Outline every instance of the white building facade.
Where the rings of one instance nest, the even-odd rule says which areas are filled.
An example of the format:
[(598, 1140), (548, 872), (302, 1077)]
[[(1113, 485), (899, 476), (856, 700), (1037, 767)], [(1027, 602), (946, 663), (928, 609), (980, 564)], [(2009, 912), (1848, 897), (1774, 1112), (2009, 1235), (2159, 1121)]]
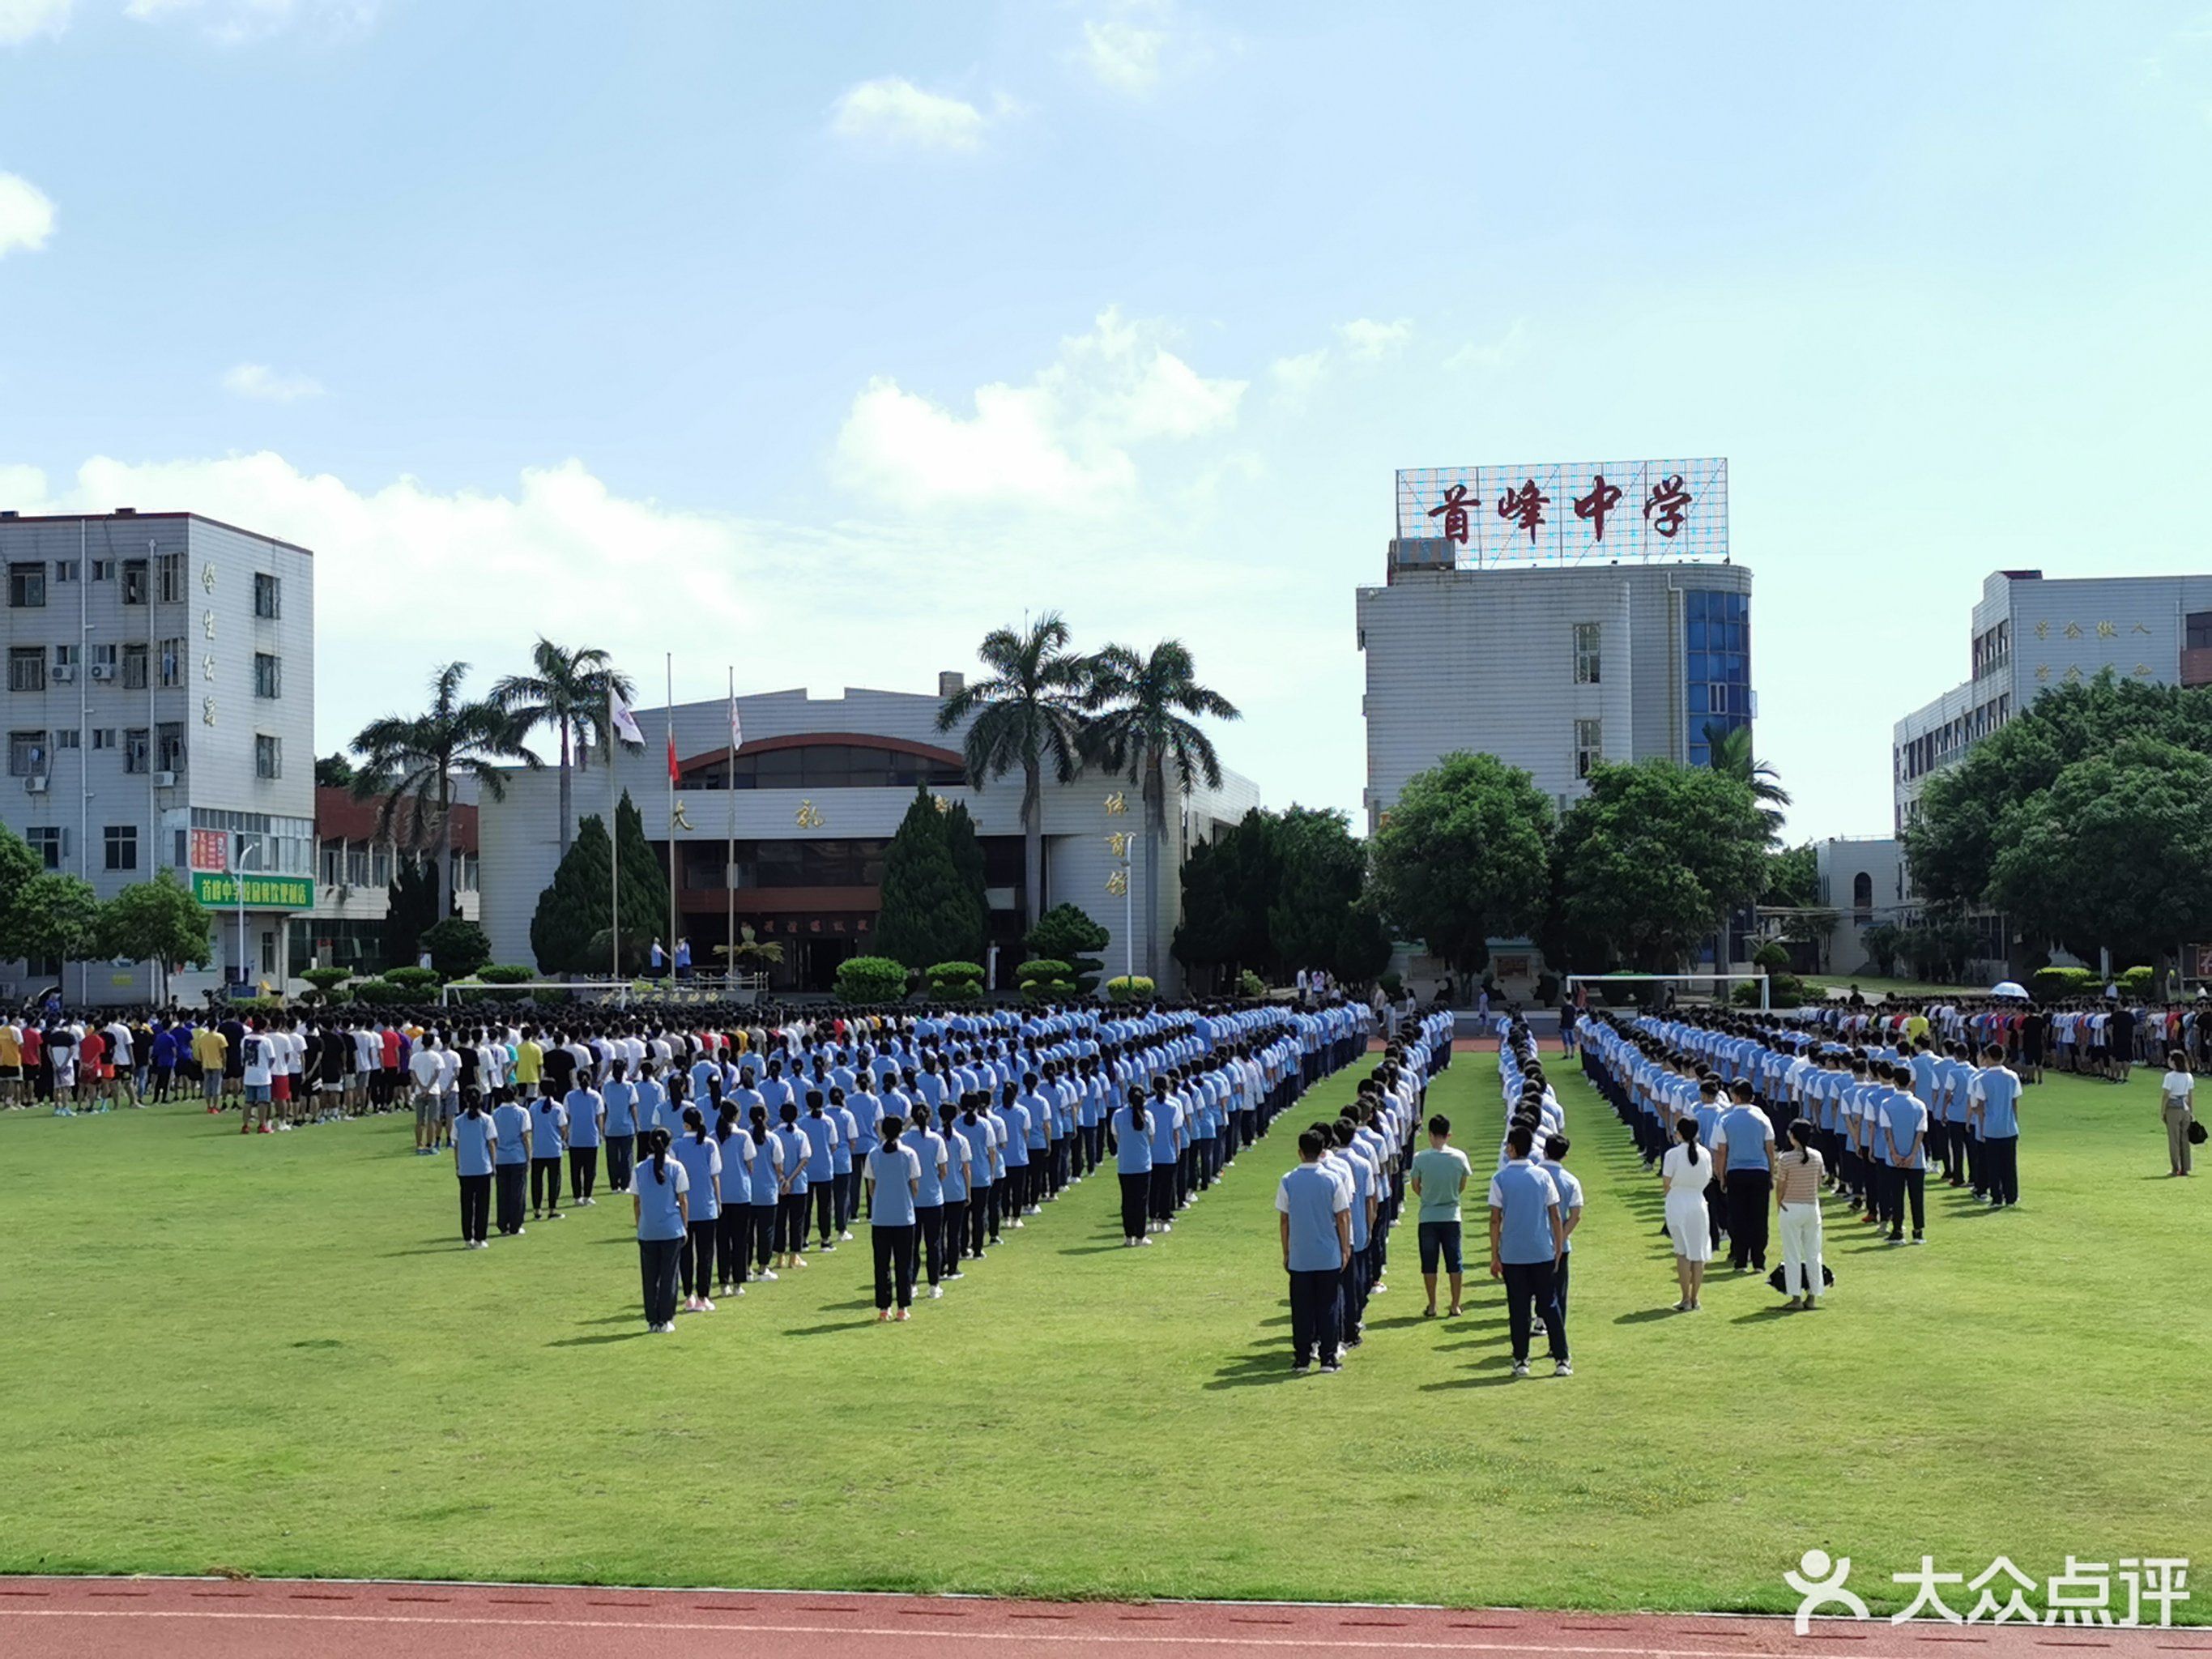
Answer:
[(2123, 678), (2189, 686), (2212, 684), (2212, 575), (2046, 579), (2036, 569), (1992, 573), (1972, 614), (1967, 654), (1970, 678), (1894, 723), (1893, 749), (1893, 829), (1900, 835), (1915, 820), (1929, 776), (1955, 762), (2047, 690), (2092, 678), (2106, 668)]
[[(185, 1000), (227, 981), (281, 988), (289, 975), (286, 920), (313, 905), (313, 559), (308, 550), (190, 514), (118, 511), (104, 514), (27, 518), (0, 510), (0, 565), (5, 565), (8, 777), (0, 790), (0, 820), (31, 842), (48, 869), (83, 876), (102, 897), (171, 870), (217, 914), (216, 961), (206, 972), (172, 977), (170, 994)], [(69, 964), (64, 994), (82, 1002), (143, 1002), (155, 989), (146, 965), (103, 963)], [(0, 964), (0, 997), (52, 984), (58, 963)]]
[[(1026, 925), (1019, 774), (969, 788), (961, 755), (962, 731), (938, 732), (936, 713), (959, 677), (943, 676), (939, 696), (854, 689), (826, 699), (794, 690), (737, 697), (743, 742), (732, 760), (729, 703), (722, 699), (637, 711), (647, 752), (616, 754), (611, 781), (599, 754), (572, 778), (574, 814), (606, 817), (619, 791), (629, 792), (665, 871), (673, 842), (681, 935), (690, 941), (696, 969), (713, 973), (732, 926), (784, 945), (786, 962), (770, 972), (773, 988), (790, 992), (827, 991), (847, 956), (872, 953), (884, 851), (920, 787), (969, 810), (985, 854), (994, 988), (1012, 988)], [(1145, 891), (1140, 792), (1127, 779), (1087, 771), (1066, 786), (1047, 778), (1043, 798), (1045, 877), (1040, 910), (1072, 901), (1109, 930), (1106, 973), (1147, 972), (1144, 926), (1151, 921), (1152, 973), (1165, 992), (1179, 981), (1168, 947), (1180, 914), (1180, 868), (1189, 848), (1260, 803), (1256, 787), (1235, 775), (1168, 801), (1157, 892)], [(481, 918), (498, 962), (531, 963), (530, 923), (559, 860), (558, 775), (550, 769), (507, 770), (504, 799), (480, 798)], [(672, 791), (664, 750), (672, 726), (679, 778)]]

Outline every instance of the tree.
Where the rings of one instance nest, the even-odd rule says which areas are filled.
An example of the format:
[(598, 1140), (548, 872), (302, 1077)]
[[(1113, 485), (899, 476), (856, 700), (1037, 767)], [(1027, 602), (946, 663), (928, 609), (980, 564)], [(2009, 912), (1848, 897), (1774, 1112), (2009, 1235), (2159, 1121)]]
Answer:
[(963, 802), (952, 802), (943, 814), (947, 847), (963, 887), (973, 893), (977, 915), (977, 939), (988, 943), (990, 927), (985, 858), (971, 814)]
[(1820, 901), (1816, 848), (1808, 842), (1767, 854), (1759, 904), (1778, 908), (1804, 908), (1817, 906)]
[(1145, 954), (1148, 977), (1154, 969), (1160, 843), (1165, 833), (1165, 806), (1170, 772), (1181, 793), (1188, 793), (1194, 776), (1203, 776), (1209, 787), (1219, 788), (1222, 773), (1213, 743), (1187, 714), (1235, 720), (1240, 713), (1224, 696), (1196, 682), (1193, 656), (1178, 640), (1162, 641), (1146, 657), (1121, 645), (1109, 646), (1091, 660), (1085, 705), (1094, 715), (1085, 730), (1085, 748), (1106, 770), (1126, 776), (1140, 786), (1145, 811), (1144, 846)]
[(1281, 857), (1278, 844), (1279, 821), (1275, 815), (1256, 807), (1209, 842), (1194, 845), (1182, 868), (1182, 919), (1171, 938), (1170, 952), (1187, 966), (1213, 966), (1233, 971), (1244, 966), (1265, 971), (1275, 954), (1269, 933), (1269, 913), (1281, 887)]
[(1024, 947), (1034, 957), (1061, 960), (1068, 963), (1073, 974), (1078, 994), (1087, 998), (1095, 991), (1104, 964), (1100, 954), (1110, 945), (1110, 932), (1078, 906), (1065, 902), (1045, 912), (1024, 935)]
[(1383, 918), (1463, 975), (1487, 963), (1489, 939), (1520, 936), (1534, 929), (1544, 914), (1550, 885), (1548, 845), (1553, 825), (1553, 805), (1527, 774), (1491, 755), (1455, 752), (1409, 780), (1370, 845), (1374, 896)]
[(915, 969), (949, 959), (972, 960), (982, 955), (982, 929), (973, 890), (962, 877), (949, 846), (945, 821), (927, 787), (921, 787), (885, 852), (876, 945), (878, 952)]
[(42, 871), (20, 887), (9, 908), (10, 956), (35, 959), (53, 957), (65, 964), (93, 953), (102, 908), (92, 884), (75, 874)]
[(611, 951), (593, 946), (608, 931), (612, 849), (603, 817), (594, 813), (582, 818), (549, 884), (541, 891), (531, 925), (531, 945), (539, 970), (550, 975), (577, 975), (599, 973), (611, 966)]
[[(450, 915), (450, 855), (454, 780), (466, 778), (493, 800), (504, 799), (505, 784), (499, 761), (520, 761), (534, 768), (540, 763), (523, 746), (513, 717), (493, 702), (464, 701), (460, 689), (470, 665), (458, 661), (447, 664), (432, 677), (430, 707), (421, 715), (384, 717), (362, 728), (351, 745), (364, 758), (351, 787), (357, 799), (381, 797), (375, 833), (418, 852), (428, 846), (436, 877), (437, 912), (441, 918)], [(404, 834), (394, 833), (404, 819)]]
[(393, 877), (387, 887), (387, 908), (380, 930), (380, 957), (384, 969), (417, 966), (422, 934), (439, 921), (436, 873), (428, 859), (402, 855), (395, 860)]
[(564, 856), (572, 841), (572, 751), (577, 770), (587, 769), (591, 745), (597, 744), (605, 752), (614, 740), (609, 699), (617, 695), (627, 703), (635, 694), (631, 679), (612, 669), (608, 652), (596, 648), (569, 649), (540, 637), (532, 651), (532, 672), (503, 677), (494, 687), (489, 701), (513, 720), (518, 738), (524, 738), (542, 725), (556, 730), (559, 745), (558, 774), (559, 848)]
[(758, 939), (754, 927), (742, 923), (738, 929), (738, 939), (733, 949), (727, 942), (714, 946), (714, 953), (726, 958), (726, 969), (732, 971), (750, 971), (783, 963), (785, 957), (785, 947), (780, 941)]
[(22, 947), (17, 933), (20, 896), (43, 871), (43, 860), (21, 836), (4, 824), (0, 824), (0, 960), (24, 957), (32, 954)]
[(1048, 612), (1022, 631), (1003, 627), (987, 635), (977, 653), (992, 673), (947, 697), (937, 715), (938, 730), (949, 732), (963, 720), (972, 720), (963, 742), (969, 781), (975, 788), (1018, 767), (1024, 781), (1020, 817), (1024, 836), (1025, 919), (1033, 927), (1040, 917), (1043, 893), (1042, 781), (1048, 766), (1059, 783), (1070, 782), (1079, 769), (1088, 669), (1083, 659), (1067, 653), (1070, 630), (1058, 612)]
[(1703, 731), (1710, 749), (1711, 769), (1736, 780), (1749, 787), (1768, 826), (1768, 844), (1779, 848), (1784, 809), (1792, 804), (1790, 795), (1782, 787), (1773, 767), (1753, 760), (1751, 728), (1747, 724), (1724, 727), (1708, 722)]
[(1989, 897), (2031, 934), (2056, 941), (2077, 956), (2094, 960), (2101, 947), (2119, 963), (2162, 963), (2179, 941), (2212, 936), (2212, 757), (2152, 737), (2136, 737), (2067, 765), (2047, 787), (2008, 809), (1998, 821)]
[(1267, 933), (1273, 962), (1285, 968), (1325, 966), (1334, 972), (1346, 945), (1347, 924), (1366, 883), (1365, 852), (1350, 834), (1348, 814), (1338, 809), (1317, 810), (1291, 805), (1277, 820), (1274, 842), (1279, 864), (1279, 878), (1267, 908)]
[(93, 949), (100, 956), (153, 963), (155, 1000), (167, 1001), (167, 971), (173, 963), (204, 966), (212, 958), (213, 917), (171, 870), (162, 869), (150, 880), (125, 886), (100, 908)]
[(1770, 826), (1750, 786), (1718, 770), (1656, 759), (1636, 763), (1599, 765), (1591, 773), (1589, 794), (1568, 811), (1559, 830), (1559, 858), (1565, 922), (1574, 934), (1595, 943), (1610, 960), (1647, 971), (1676, 971), (1724, 914), (1753, 901), (1763, 880)]
[(1342, 983), (1356, 985), (1373, 981), (1386, 969), (1395, 951), (1391, 934), (1371, 902), (1364, 901), (1352, 906), (1344, 917), (1336, 939), (1334, 957), (1328, 964), (1333, 975)]
[(479, 925), (459, 917), (447, 917), (426, 932), (422, 938), (422, 947), (430, 954), (432, 968), (443, 978), (449, 981), (467, 976), (491, 961), (492, 950), (487, 935)]
[(350, 787), (355, 779), (356, 769), (349, 758), (342, 750), (317, 759), (314, 764), (314, 781), (318, 787)]
[(621, 890), (619, 923), (623, 939), (636, 939), (641, 951), (648, 949), (651, 938), (661, 937), (672, 954), (674, 924), (669, 906), (668, 872), (646, 838), (641, 814), (625, 789), (617, 805), (616, 818)]

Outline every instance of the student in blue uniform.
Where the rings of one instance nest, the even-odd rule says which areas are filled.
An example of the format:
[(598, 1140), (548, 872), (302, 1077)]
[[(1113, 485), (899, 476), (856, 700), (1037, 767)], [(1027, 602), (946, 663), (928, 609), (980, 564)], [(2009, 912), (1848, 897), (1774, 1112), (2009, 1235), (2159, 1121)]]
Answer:
[(566, 1121), (566, 1111), (552, 1085), (544, 1084), (532, 1112), (530, 1182), (532, 1219), (540, 1219), (541, 1199), (550, 1206), (550, 1219), (562, 1219), (560, 1203)]
[[(914, 1103), (909, 1128), (902, 1134), (902, 1145), (915, 1155), (919, 1172), (915, 1206), (915, 1245), (926, 1266), (931, 1299), (941, 1299), (945, 1269), (944, 1208), (944, 1178), (946, 1168), (946, 1148), (932, 1126), (930, 1108), (925, 1101), (918, 1100)], [(915, 1277), (915, 1268), (909, 1266), (909, 1279)]]
[(490, 1114), (495, 1135), (495, 1170), (498, 1207), (497, 1229), (501, 1236), (517, 1237), (524, 1233), (524, 1210), (530, 1154), (531, 1115), (503, 1087), (494, 1091), (495, 1105)]
[(807, 1266), (803, 1252), (805, 1242), (808, 1179), (805, 1172), (811, 1148), (807, 1135), (799, 1127), (797, 1106), (787, 1099), (779, 1109), (782, 1120), (774, 1133), (781, 1157), (775, 1242), (781, 1266), (787, 1269)]
[(570, 1191), (573, 1202), (579, 1206), (595, 1206), (594, 1195), (605, 1113), (603, 1097), (580, 1076), (562, 1102), (566, 1117), (566, 1136), (569, 1158)]
[(805, 1170), (808, 1191), (813, 1201), (821, 1249), (825, 1252), (834, 1250), (840, 1230), (836, 1213), (838, 1189), (835, 1167), (836, 1146), (841, 1138), (836, 1121), (827, 1115), (825, 1097), (820, 1090), (809, 1090), (806, 1094), (807, 1112), (799, 1123), (809, 1146)]
[(710, 1297), (720, 1212), (719, 1181), (723, 1168), (720, 1148), (706, 1132), (703, 1115), (697, 1106), (686, 1106), (682, 1115), (685, 1133), (671, 1146), (671, 1153), (686, 1171), (688, 1196), (687, 1230), (679, 1258), (679, 1271), (687, 1312), (714, 1311)]
[(993, 1229), (996, 1208), (994, 1185), (1000, 1174), (998, 1149), (993, 1123), (982, 1109), (982, 1097), (972, 1090), (962, 1094), (952, 1132), (967, 1146), (969, 1196), (966, 1212), (966, 1237), (962, 1252), (966, 1258), (981, 1261), (984, 1255), (987, 1231)]
[(1127, 1093), (1127, 1103), (1115, 1109), (1109, 1122), (1121, 1193), (1121, 1209), (1125, 1247), (1149, 1246), (1152, 1242), (1147, 1230), (1149, 1192), (1152, 1164), (1150, 1125), (1142, 1090), (1132, 1085)]
[(908, 1321), (913, 1294), (916, 1200), (921, 1185), (920, 1158), (913, 1150), (902, 1145), (902, 1120), (888, 1115), (881, 1121), (882, 1144), (868, 1154), (866, 1167), (878, 1322), (890, 1320), (895, 1294), (897, 1321)]
[(735, 1102), (726, 1096), (719, 1110), (715, 1138), (722, 1167), (721, 1179), (728, 1194), (717, 1216), (715, 1273), (717, 1288), (724, 1296), (744, 1296), (747, 1271), (752, 1222), (750, 1170), (756, 1153), (749, 1130), (740, 1122)]
[(482, 1111), (480, 1097), (471, 1091), (465, 1108), (456, 1123), (453, 1144), (456, 1171), (459, 1180), (462, 1225), (465, 1249), (486, 1249), (486, 1231), (494, 1168), (495, 1130), (490, 1118)]
[(775, 1227), (781, 1197), (783, 1150), (770, 1131), (766, 1107), (757, 1103), (750, 1108), (750, 1133), (756, 1152), (750, 1170), (748, 1194), (754, 1277), (772, 1283), (778, 1279), (772, 1264), (775, 1246)]
[(2017, 1108), (2022, 1089), (2018, 1076), (2006, 1064), (2003, 1047), (1993, 1044), (1986, 1048), (1984, 1067), (1975, 1076), (1971, 1086), (1970, 1127), (1978, 1134), (1990, 1207), (1998, 1209), (2016, 1206), (2019, 1200), (2017, 1153), (2019, 1135)]
[[(1320, 1129), (1310, 1128), (1298, 1136), (1299, 1165), (1283, 1176), (1276, 1197), (1284, 1267), (1289, 1279), (1294, 1375), (1307, 1375), (1317, 1354), (1323, 1373), (1340, 1371), (1338, 1311), (1343, 1267), (1351, 1253), (1349, 1188), (1319, 1163), (1328, 1142)], [(1152, 1108), (1156, 1115), (1162, 1103), (1156, 1098)]]
[(645, 1315), (651, 1332), (663, 1334), (674, 1329), (680, 1259), (688, 1229), (688, 1174), (684, 1165), (669, 1156), (669, 1139), (665, 1130), (654, 1129), (645, 1139), (648, 1154), (638, 1171), (633, 1190), (634, 1211), (640, 1255)]
[[(1526, 1378), (1533, 1321), (1544, 1324), (1556, 1377), (1572, 1375), (1565, 1334), (1556, 1308), (1556, 1267), (1565, 1247), (1557, 1188), (1532, 1155), (1534, 1136), (1527, 1124), (1516, 1123), (1507, 1135), (1510, 1158), (1492, 1178), (1489, 1194), (1492, 1276), (1505, 1282), (1512, 1352), (1511, 1377)], [(1732, 1204), (1732, 1220), (1740, 1220)]]
[(952, 1281), (965, 1277), (959, 1265), (965, 1254), (971, 1153), (967, 1141), (957, 1132), (957, 1109), (956, 1102), (948, 1097), (939, 1108), (939, 1137), (944, 1147), (945, 1171), (941, 1184), (943, 1197), (941, 1227), (945, 1263), (945, 1280)]
[(618, 1059), (611, 1063), (610, 1078), (600, 1092), (605, 1109), (604, 1139), (611, 1189), (618, 1194), (629, 1192), (634, 1162), (637, 1125), (635, 1115), (635, 1086), (626, 1079), (627, 1061)]
[(1152, 1079), (1153, 1097), (1147, 1104), (1147, 1119), (1150, 1125), (1151, 1162), (1149, 1190), (1152, 1231), (1160, 1234), (1170, 1231), (1177, 1200), (1178, 1165), (1182, 1146), (1181, 1108), (1170, 1094), (1167, 1077), (1164, 1073)]

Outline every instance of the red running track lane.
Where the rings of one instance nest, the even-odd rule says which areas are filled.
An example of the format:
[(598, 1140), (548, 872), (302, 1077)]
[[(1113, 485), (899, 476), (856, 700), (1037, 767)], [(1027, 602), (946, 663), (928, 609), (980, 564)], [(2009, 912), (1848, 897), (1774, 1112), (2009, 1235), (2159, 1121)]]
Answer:
[(2073, 1659), (2069, 1650), (2092, 1650), (2114, 1659), (2165, 1659), (2176, 1653), (2212, 1654), (2212, 1631), (1822, 1621), (1800, 1638), (1786, 1620), (1230, 1603), (1060, 1604), (953, 1598), (337, 1582), (0, 1578), (0, 1654), (13, 1659), (262, 1659), (307, 1655), (326, 1659), (662, 1659), (674, 1653), (724, 1653), (764, 1659), (1329, 1659), (1359, 1654), (1467, 1656), (1467, 1659), (1733, 1659), (1789, 1653), (1867, 1659)]

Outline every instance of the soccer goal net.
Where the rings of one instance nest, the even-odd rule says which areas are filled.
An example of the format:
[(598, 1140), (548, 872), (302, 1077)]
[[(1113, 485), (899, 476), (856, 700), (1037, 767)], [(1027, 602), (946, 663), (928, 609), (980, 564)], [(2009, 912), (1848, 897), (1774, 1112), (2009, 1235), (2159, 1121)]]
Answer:
[(1741, 973), (1568, 975), (1565, 981), (1566, 997), (1577, 1006), (1591, 1009), (1604, 1007), (1645, 1010), (1671, 1006), (1728, 1006), (1767, 1010), (1771, 1007), (1769, 978), (1764, 972)]

